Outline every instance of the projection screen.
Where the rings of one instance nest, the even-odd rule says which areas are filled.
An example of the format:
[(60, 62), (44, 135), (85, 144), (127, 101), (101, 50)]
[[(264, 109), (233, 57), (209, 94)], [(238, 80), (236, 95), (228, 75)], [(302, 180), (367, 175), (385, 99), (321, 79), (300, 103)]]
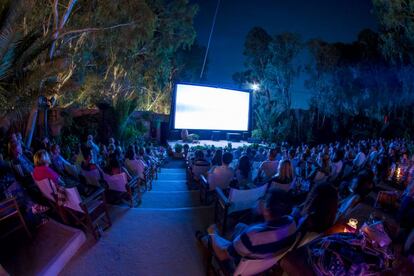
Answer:
[(248, 131), (249, 119), (250, 94), (247, 92), (201, 86), (181, 84), (177, 84), (176, 89), (175, 105), (174, 124), (174, 129), (189, 129), (218, 130)]

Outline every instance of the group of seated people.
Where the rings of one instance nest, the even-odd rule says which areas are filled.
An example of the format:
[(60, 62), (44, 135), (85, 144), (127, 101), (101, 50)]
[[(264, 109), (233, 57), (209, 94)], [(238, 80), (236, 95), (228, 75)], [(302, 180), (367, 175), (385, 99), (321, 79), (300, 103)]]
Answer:
[(46, 214), (49, 208), (36, 183), (46, 179), (52, 180), (56, 188), (57, 202), (61, 206), (67, 201), (65, 189), (76, 187), (81, 197), (88, 197), (96, 188), (88, 183), (83, 172), (98, 170), (103, 186), (105, 174), (110, 175), (125, 173), (129, 179), (134, 177), (141, 178), (145, 177), (144, 173), (147, 168), (155, 168), (163, 157), (165, 153), (164, 149), (151, 146), (139, 147), (137, 142), (128, 146), (126, 151), (111, 137), (107, 146), (103, 145), (99, 146), (94, 142), (92, 134), (88, 136), (85, 142), (78, 147), (79, 150), (66, 158), (62, 154), (59, 144), (52, 143), (46, 138), (39, 143), (36, 148), (29, 149), (24, 144), (20, 133), (12, 133), (7, 144), (7, 151), (0, 155), (0, 201), (11, 196), (16, 198), (27, 221), (30, 226), (36, 226), (47, 222), (48, 218)]
[[(383, 236), (390, 236), (394, 245), (402, 245), (402, 250), (398, 253), (406, 257), (408, 267), (414, 268), (414, 162), (408, 149), (413, 147), (413, 142), (402, 139), (389, 140), (380, 139), (312, 146), (304, 145), (293, 147), (285, 143), (268, 147), (247, 147), (235, 149), (228, 147), (224, 149), (212, 148), (189, 150), (187, 158), (195, 179), (198, 173), (206, 176), (210, 190), (220, 187), (224, 191), (231, 189), (250, 189), (266, 184), (268, 188), (263, 199), (259, 203), (259, 213), (254, 205), (251, 211), (255, 215), (251, 225), (238, 223), (234, 228), (231, 235), (225, 236), (217, 230), (215, 225), (210, 226), (206, 232), (197, 232), (196, 236), (219, 261), (224, 268), (233, 271), (241, 258), (260, 259), (286, 252), (293, 243), (294, 237), (298, 231), (312, 234), (300, 242), (300, 246), (311, 248), (318, 240), (338, 238), (340, 243), (347, 239), (342, 236), (327, 236), (336, 232), (340, 224), (341, 233), (347, 227), (349, 218), (363, 209), (372, 215), (359, 222), (360, 227), (364, 222), (373, 228), (380, 224), (386, 225), (379, 231)], [(292, 273), (303, 273), (293, 265), (288, 254), (284, 261), (279, 263)], [(320, 269), (321, 264), (315, 261), (311, 267), (315, 270)], [(374, 215), (379, 209), (386, 214), (379, 218)], [(392, 223), (394, 227), (390, 234), (385, 231)], [(307, 260), (309, 256), (302, 252), (301, 257)], [(206, 168), (199, 171), (199, 167)]]

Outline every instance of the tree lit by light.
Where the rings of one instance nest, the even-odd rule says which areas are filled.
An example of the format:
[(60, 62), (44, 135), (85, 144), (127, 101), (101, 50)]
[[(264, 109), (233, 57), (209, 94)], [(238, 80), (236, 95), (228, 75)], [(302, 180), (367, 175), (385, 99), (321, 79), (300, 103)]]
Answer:
[(252, 89), (254, 92), (258, 92), (256, 91), (260, 90), (260, 84), (256, 83), (251, 83), (253, 84), (250, 84), (251, 91)]

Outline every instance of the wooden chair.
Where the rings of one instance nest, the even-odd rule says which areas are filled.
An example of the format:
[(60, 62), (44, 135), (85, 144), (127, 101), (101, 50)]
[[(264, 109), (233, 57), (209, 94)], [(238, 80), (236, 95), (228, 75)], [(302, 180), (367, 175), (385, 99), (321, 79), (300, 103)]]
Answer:
[(210, 165), (205, 164), (207, 165), (196, 165), (188, 166), (189, 176), (188, 181), (189, 179), (189, 184), (192, 186), (193, 183), (199, 184), (197, 185), (200, 186), (201, 176), (206, 176), (210, 168)]
[(128, 194), (129, 199), (131, 208), (140, 203), (141, 201), (141, 192), (138, 186), (139, 182), (138, 177), (134, 177), (129, 182), (126, 173), (123, 172), (119, 174), (113, 175), (104, 174), (104, 180), (106, 181), (109, 190), (115, 191)]
[[(59, 205), (56, 185), (51, 179), (44, 179), (40, 181), (34, 180), (44, 196), (52, 202), (65, 223), (68, 223), (68, 215), (74, 219), (76, 224), (82, 226), (87, 231), (91, 232), (95, 239), (99, 239), (101, 235), (101, 231), (111, 227), (112, 223), (108, 212), (105, 194), (105, 190), (102, 188), (98, 188), (95, 192), (84, 199), (82, 199), (76, 187), (72, 188), (65, 188), (66, 200), (63, 205)], [(99, 223), (103, 220), (106, 225), (102, 228)]]
[(151, 168), (147, 167), (144, 173), (144, 178), (143, 182), (145, 187), (145, 190), (148, 191), (152, 190), (153, 174), (152, 176)]
[(17, 202), (15, 198), (13, 197), (0, 202), (0, 222), (13, 219), (13, 218), (18, 219), (18, 224), (16, 225), (12, 225), (10, 230), (9, 228), (7, 232), (1, 233), (0, 238), (1, 239), (5, 237), (13, 232), (19, 230), (17, 229), (23, 228), (30, 239), (32, 236), (21, 213)]
[(144, 188), (142, 192), (144, 192), (148, 190), (147, 181), (149, 178), (149, 170), (146, 170), (146, 166), (143, 162), (142, 160), (126, 160), (125, 162), (125, 166), (128, 171), (132, 176), (137, 177), (138, 177), (138, 181), (139, 187), (143, 187)]
[(207, 205), (212, 202), (210, 202), (211, 197), (214, 196), (214, 191), (211, 191), (210, 188), (209, 184), (205, 176), (204, 175), (200, 175), (200, 202), (204, 203), (203, 204)]
[(221, 229), (222, 233), (226, 234), (227, 222), (229, 216), (235, 213), (239, 213), (243, 211), (249, 211), (254, 208), (258, 201), (264, 196), (268, 186), (267, 184), (266, 184), (259, 187), (251, 189), (245, 190), (241, 190), (230, 188), (228, 197), (226, 196), (222, 189), (218, 187), (216, 189), (217, 199), (215, 209), (215, 219), (217, 224)]
[(92, 186), (101, 187), (102, 185), (100, 179), (101, 181), (101, 174), (98, 169), (91, 170), (89, 171), (81, 169), (81, 173), (80, 173), (84, 178), (85, 176), (86, 182), (87, 184)]

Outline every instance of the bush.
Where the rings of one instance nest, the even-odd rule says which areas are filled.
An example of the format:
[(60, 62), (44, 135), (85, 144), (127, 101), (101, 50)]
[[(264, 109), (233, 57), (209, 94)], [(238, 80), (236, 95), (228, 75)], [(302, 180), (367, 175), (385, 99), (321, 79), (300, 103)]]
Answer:
[(181, 144), (177, 144), (179, 143), (175, 144), (174, 149), (176, 153), (182, 153), (183, 147), (183, 145)]
[(252, 138), (261, 139), (263, 139), (263, 135), (261, 130), (259, 129), (254, 129), (252, 132)]

